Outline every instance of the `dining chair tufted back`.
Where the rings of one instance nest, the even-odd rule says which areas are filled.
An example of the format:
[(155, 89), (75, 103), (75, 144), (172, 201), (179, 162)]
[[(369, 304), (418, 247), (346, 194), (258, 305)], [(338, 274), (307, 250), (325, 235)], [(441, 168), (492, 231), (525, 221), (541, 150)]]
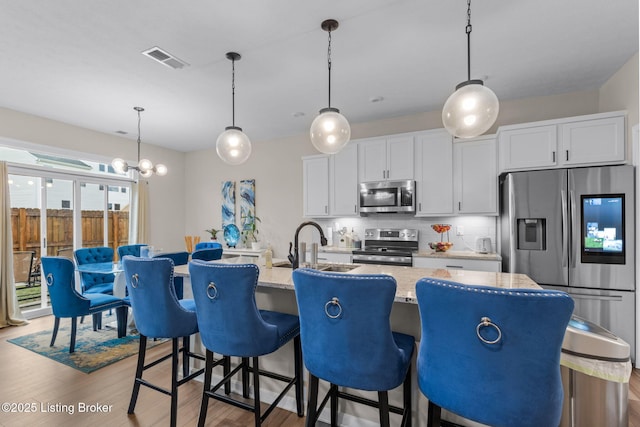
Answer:
[(121, 261), (124, 257), (124, 256), (129, 255), (133, 256), (140, 257), (140, 248), (144, 246), (147, 246), (147, 244), (131, 244), (129, 245), (125, 245), (119, 246), (117, 249), (118, 257)]
[(195, 245), (194, 251), (196, 251), (202, 249), (214, 249), (218, 248), (222, 249), (222, 244), (216, 241), (210, 242), (212, 241), (208, 242), (200, 242)]
[(191, 256), (194, 260), (196, 259), (205, 261), (209, 261), (221, 259), (223, 251), (223, 248), (208, 248), (206, 249), (202, 249), (194, 251)]
[[(546, 290), (514, 289), (501, 289), (482, 286), (472, 286), (448, 281), (423, 278), (416, 283), (416, 293), (421, 317), (422, 333), (417, 361), (419, 388), (429, 400), (430, 410), (438, 419), (440, 408), (478, 422), (494, 426), (555, 426), (559, 424), (563, 401), (563, 392), (560, 373), (560, 353), (565, 331), (574, 307), (574, 302), (565, 292)], [(432, 419), (430, 425), (439, 425), (439, 420)]]
[[(115, 277), (113, 274), (80, 273), (83, 294), (84, 293), (104, 293), (113, 294), (113, 284)], [(73, 253), (77, 264), (81, 265), (93, 263), (114, 262), (114, 250), (109, 247), (91, 247), (78, 249)]]

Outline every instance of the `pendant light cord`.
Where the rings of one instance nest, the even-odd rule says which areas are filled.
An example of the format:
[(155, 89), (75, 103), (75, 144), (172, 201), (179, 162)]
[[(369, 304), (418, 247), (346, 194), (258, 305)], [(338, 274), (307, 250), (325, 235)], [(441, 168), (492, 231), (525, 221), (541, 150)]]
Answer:
[(328, 106), (330, 109), (331, 105), (331, 64), (332, 66), (331, 57), (331, 29), (328, 29), (328, 51), (327, 55), (328, 61)]
[(138, 129), (137, 148), (137, 155), (138, 165), (140, 161), (140, 156), (141, 136), (141, 110), (137, 108), (138, 118)]
[(232, 126), (235, 127), (235, 59), (232, 59)]
[(470, 49), (472, 27), (471, 22), (471, 0), (467, 0), (468, 9), (467, 10), (467, 24), (465, 29), (467, 36), (467, 57), (468, 81), (472, 80), (470, 76), (471, 76), (470, 72), (471, 68), (470, 64), (471, 62), (470, 52), (471, 48)]

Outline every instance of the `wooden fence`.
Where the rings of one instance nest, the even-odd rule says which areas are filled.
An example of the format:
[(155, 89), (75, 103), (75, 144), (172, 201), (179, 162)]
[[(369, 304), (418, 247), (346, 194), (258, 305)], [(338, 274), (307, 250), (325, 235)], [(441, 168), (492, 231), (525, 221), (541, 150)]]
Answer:
[[(11, 216), (13, 237), (13, 251), (34, 251), (39, 258), (41, 242), (40, 209), (34, 208), (12, 208)], [(58, 250), (73, 247), (73, 211), (66, 209), (47, 209), (47, 234), (46, 238), (48, 255), (58, 255)], [(104, 211), (81, 211), (82, 247), (92, 247), (103, 246), (104, 238)], [(115, 248), (128, 243), (129, 211), (108, 211), (108, 246)]]

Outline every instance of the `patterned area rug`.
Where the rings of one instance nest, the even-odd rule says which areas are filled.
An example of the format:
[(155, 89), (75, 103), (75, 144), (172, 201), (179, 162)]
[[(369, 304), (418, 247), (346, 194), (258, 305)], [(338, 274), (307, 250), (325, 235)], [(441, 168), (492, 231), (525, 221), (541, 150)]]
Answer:
[[(86, 317), (84, 323), (78, 325), (75, 349), (75, 353), (69, 353), (70, 335), (70, 319), (61, 319), (61, 323), (54, 346), (49, 346), (52, 334), (52, 329), (38, 332), (7, 340), (9, 342), (86, 373), (90, 373), (132, 355), (137, 354), (139, 345), (139, 336), (136, 331), (129, 331), (128, 335), (122, 338), (117, 338), (117, 329), (104, 326), (105, 319), (103, 319), (103, 329), (93, 332), (90, 317)], [(148, 340), (147, 348), (151, 348), (165, 341), (161, 340), (156, 341)]]

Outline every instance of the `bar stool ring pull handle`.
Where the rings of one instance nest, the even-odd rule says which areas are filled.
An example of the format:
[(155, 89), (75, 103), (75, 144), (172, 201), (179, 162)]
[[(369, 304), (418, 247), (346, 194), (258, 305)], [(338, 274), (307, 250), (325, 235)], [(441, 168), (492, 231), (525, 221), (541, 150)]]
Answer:
[[(500, 328), (487, 317), (482, 317), (480, 322), (476, 328), (476, 332), (479, 339), (483, 342), (487, 344), (497, 344), (501, 340), (502, 334)], [(491, 327), (495, 328), (498, 334), (497, 338), (493, 340), (489, 340), (483, 337), (480, 332), (481, 328), (486, 327)]]
[[(329, 318), (334, 319), (335, 319), (341, 316), (342, 312), (343, 311), (338, 298), (337, 297), (333, 297), (332, 299), (325, 304), (325, 313)], [(337, 306), (338, 308), (338, 312), (334, 315), (330, 314), (329, 311), (330, 306)]]
[[(214, 300), (217, 298), (218, 294), (218, 292), (217, 287), (216, 287), (214, 282), (210, 282), (207, 287), (206, 292), (207, 296), (210, 300)], [(212, 289), (213, 289), (213, 293), (212, 295), (210, 291)]]
[(48, 286), (52, 286), (54, 283), (54, 278), (52, 273), (48, 273), (46, 277), (46, 282)]
[(138, 288), (139, 282), (139, 275), (136, 273), (132, 275), (131, 280), (131, 286), (134, 288)]

